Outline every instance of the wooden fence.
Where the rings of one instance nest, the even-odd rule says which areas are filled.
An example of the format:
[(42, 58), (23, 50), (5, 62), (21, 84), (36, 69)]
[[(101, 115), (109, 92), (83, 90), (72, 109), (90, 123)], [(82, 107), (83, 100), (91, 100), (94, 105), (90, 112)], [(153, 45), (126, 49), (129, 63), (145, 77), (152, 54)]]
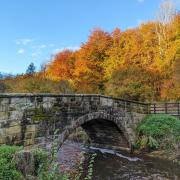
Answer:
[(169, 114), (171, 115), (180, 117), (180, 103), (178, 102), (176, 103), (156, 103), (150, 104), (150, 114)]

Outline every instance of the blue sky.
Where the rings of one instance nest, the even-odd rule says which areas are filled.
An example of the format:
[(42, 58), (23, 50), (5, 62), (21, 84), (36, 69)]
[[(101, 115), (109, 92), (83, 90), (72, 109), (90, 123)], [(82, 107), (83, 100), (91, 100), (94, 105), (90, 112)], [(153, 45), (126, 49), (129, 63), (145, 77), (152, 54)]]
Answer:
[(123, 30), (136, 26), (141, 22), (153, 19), (156, 11), (161, 1), (162, 0), (0, 0), (0, 72), (17, 73), (24, 73), (30, 62), (34, 62), (38, 70), (42, 62), (47, 62), (54, 53), (65, 48), (76, 49), (81, 45), (81, 43), (86, 41), (91, 30), (96, 27), (102, 28), (105, 30), (110, 31), (117, 27)]

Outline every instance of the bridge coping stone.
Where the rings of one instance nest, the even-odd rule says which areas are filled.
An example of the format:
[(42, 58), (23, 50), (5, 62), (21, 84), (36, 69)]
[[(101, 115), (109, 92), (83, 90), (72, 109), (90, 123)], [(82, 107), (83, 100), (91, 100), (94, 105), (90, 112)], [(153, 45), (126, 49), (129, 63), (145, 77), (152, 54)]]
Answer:
[(14, 97), (12, 98), (27, 97), (99, 97), (103, 98), (116, 100), (128, 102), (140, 104), (144, 105), (148, 105), (150, 103), (141, 102), (139, 101), (127, 100), (120, 98), (112, 97), (99, 94), (64, 94), (48, 93), (0, 93), (0, 98), (9, 98)]

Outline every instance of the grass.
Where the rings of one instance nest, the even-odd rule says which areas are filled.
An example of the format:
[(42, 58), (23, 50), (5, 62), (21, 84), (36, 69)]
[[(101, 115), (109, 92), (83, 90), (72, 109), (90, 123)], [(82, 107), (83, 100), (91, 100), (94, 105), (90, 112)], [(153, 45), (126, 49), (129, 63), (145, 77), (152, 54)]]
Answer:
[(158, 114), (160, 115), (148, 115), (142, 122), (138, 124), (137, 129), (137, 140), (135, 144), (135, 147), (142, 150), (142, 149), (151, 150), (159, 149), (166, 150), (178, 150), (180, 143), (180, 120), (175, 117), (168, 115)]

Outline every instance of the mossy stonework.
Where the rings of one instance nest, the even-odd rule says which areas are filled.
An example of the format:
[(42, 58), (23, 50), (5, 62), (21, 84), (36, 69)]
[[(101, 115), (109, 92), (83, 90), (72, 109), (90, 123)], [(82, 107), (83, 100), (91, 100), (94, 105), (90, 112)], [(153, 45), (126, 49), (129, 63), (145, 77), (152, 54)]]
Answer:
[[(73, 95), (45, 94), (0, 94), (0, 144), (12, 144), (31, 145), (44, 142), (44, 140), (54, 134), (55, 130), (59, 129), (59, 145), (61, 145), (66, 138), (77, 128), (81, 126), (90, 134), (91, 138), (104, 137), (103, 141), (110, 142), (112, 135), (114, 144), (121, 145), (116, 143), (120, 140), (113, 137), (120, 136), (126, 141), (127, 146), (131, 146), (133, 143), (135, 138), (135, 134), (134, 130), (136, 126), (144, 117), (148, 112), (148, 108), (147, 104), (112, 98), (100, 95), (79, 95), (81, 94)], [(93, 128), (95, 128), (96, 136), (91, 137)], [(86, 124), (92, 121), (92, 124)], [(91, 130), (89, 129), (89, 125), (91, 126)], [(92, 143), (96, 143), (95, 139)], [(107, 121), (112, 123), (110, 125)], [(114, 132), (118, 129), (117, 133)], [(105, 139), (106, 135), (108, 139)]]

